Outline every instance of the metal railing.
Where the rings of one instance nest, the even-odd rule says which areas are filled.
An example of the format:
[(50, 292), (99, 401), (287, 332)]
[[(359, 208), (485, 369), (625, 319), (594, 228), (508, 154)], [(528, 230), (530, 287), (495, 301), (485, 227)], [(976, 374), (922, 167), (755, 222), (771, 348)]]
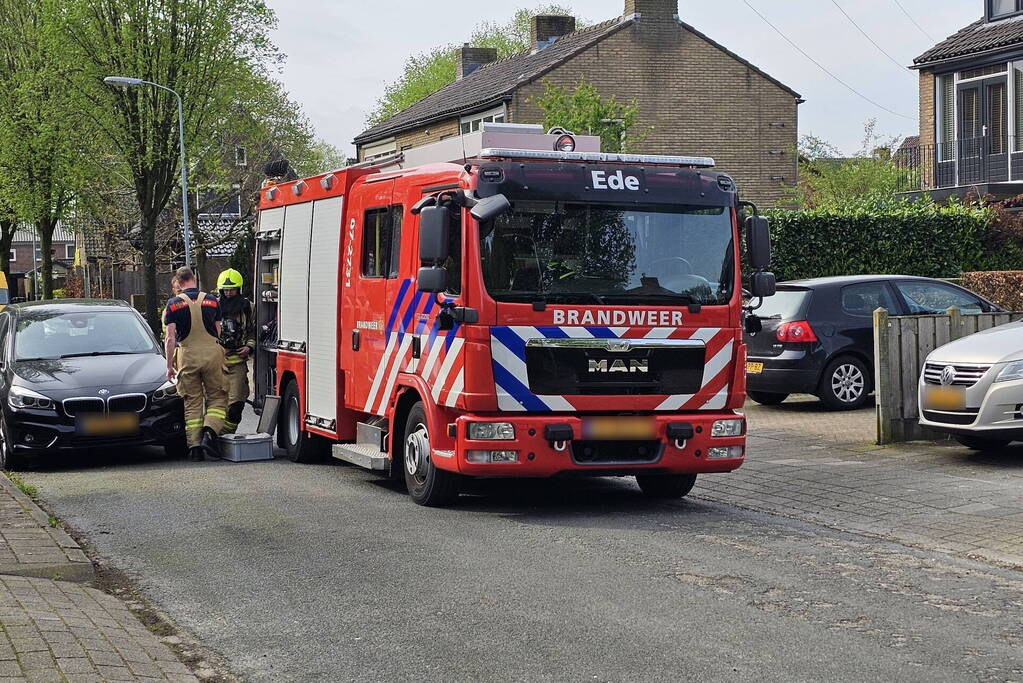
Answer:
[(907, 192), (1023, 180), (1023, 137), (991, 135), (929, 145), (902, 146), (892, 155), (891, 160), (899, 171), (898, 190)]

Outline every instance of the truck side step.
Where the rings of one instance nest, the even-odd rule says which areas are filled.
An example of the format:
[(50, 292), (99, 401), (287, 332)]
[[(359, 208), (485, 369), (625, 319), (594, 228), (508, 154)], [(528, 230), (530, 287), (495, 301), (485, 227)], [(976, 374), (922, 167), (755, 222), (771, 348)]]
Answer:
[(385, 471), (389, 469), (390, 463), (385, 452), (380, 451), (379, 447), (369, 444), (357, 444), (335, 444), (332, 448), (332, 457), (370, 470)]

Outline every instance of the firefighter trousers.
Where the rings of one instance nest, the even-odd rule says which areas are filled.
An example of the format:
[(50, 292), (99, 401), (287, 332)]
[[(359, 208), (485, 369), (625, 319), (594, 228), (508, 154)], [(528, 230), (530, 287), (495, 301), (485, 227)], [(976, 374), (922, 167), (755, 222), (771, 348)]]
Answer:
[(218, 434), (223, 432), (228, 402), (228, 396), (223, 349), (214, 343), (188, 347), (183, 345), (178, 350), (178, 391), (184, 402), (185, 424), (188, 447), (200, 446), (203, 428), (208, 427)]
[(227, 353), (225, 363), (228, 398), (227, 416), (224, 425), (223, 433), (228, 434), (235, 433), (241, 420), (245, 405), (250, 393), (248, 374), (248, 364), (247, 360), (235, 354)]

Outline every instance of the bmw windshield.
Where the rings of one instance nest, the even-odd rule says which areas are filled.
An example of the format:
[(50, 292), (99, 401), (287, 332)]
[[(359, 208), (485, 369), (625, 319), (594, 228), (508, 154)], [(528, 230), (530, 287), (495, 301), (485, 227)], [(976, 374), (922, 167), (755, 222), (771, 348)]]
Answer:
[(646, 206), (515, 200), (509, 212), (481, 226), (481, 254), (484, 279), (489, 294), (497, 301), (637, 305), (726, 304), (731, 298), (735, 273), (732, 220), (726, 207), (683, 207), (659, 205)]

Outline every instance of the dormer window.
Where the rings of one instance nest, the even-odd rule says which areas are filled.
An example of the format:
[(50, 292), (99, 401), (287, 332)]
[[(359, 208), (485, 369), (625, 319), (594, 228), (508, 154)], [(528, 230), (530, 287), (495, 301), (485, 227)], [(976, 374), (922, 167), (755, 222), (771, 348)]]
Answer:
[(1001, 18), (1023, 12), (1023, 0), (988, 0), (989, 4), (989, 18), (992, 20)]

